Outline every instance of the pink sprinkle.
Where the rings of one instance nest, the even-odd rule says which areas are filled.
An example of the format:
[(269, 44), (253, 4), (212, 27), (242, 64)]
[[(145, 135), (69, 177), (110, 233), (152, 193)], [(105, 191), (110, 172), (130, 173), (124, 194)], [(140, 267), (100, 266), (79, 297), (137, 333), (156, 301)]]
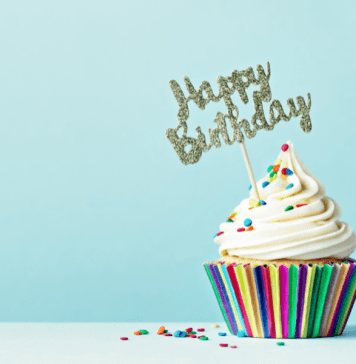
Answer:
[(281, 172), (283, 175), (287, 175), (287, 171), (286, 173), (287, 168), (283, 168), (281, 171)]
[(283, 144), (281, 148), (282, 151), (285, 152), (288, 150), (289, 146), (288, 144)]
[(219, 346), (222, 347), (228, 347), (228, 344), (222, 343), (220, 343)]
[(119, 339), (124, 340), (128, 340), (128, 338), (126, 337), (122, 337)]
[(198, 328), (197, 331), (199, 332), (203, 332), (206, 330), (203, 328)]
[(224, 234), (224, 232), (220, 232), (216, 235), (219, 236), (221, 235)]
[(197, 336), (193, 334), (194, 335), (187, 335), (192, 338), (197, 338)]
[(237, 348), (237, 346), (230, 346), (230, 348)]
[(241, 228), (237, 229), (237, 232), (241, 232), (245, 231), (245, 228)]
[(305, 206), (308, 204), (297, 204), (296, 207), (300, 207)]
[(187, 328), (185, 331), (188, 333), (193, 331), (193, 329), (191, 328)]
[(202, 336), (198, 336), (198, 339), (202, 338), (200, 337), (205, 337), (205, 335), (200, 335)]
[(164, 334), (164, 336), (172, 336), (172, 334), (171, 333), (168, 333)]

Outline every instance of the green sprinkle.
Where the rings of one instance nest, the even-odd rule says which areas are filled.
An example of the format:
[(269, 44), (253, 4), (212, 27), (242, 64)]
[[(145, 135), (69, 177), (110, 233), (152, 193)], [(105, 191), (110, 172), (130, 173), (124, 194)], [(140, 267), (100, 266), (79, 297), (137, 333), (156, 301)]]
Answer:
[(292, 210), (295, 208), (293, 206), (289, 206), (284, 210), (287, 211)]
[(146, 330), (138, 330), (143, 334), (147, 334), (150, 333)]
[(168, 333), (168, 329), (164, 331), (164, 333)]
[(189, 334), (193, 335), (197, 333), (193, 331), (189, 333)]
[(229, 220), (226, 220), (226, 222), (235, 222), (231, 219), (227, 219)]
[(276, 175), (277, 175), (277, 172), (273, 171), (274, 172), (271, 172), (269, 176), (271, 177), (269, 178), (271, 178)]
[(201, 336), (200, 340), (208, 340), (208, 337), (204, 337), (206, 336), (202, 337)]
[(272, 171), (273, 167), (273, 165), (270, 165), (267, 170), (268, 174), (269, 173)]
[(277, 345), (279, 346), (283, 346), (286, 344), (283, 342), (277, 342)]

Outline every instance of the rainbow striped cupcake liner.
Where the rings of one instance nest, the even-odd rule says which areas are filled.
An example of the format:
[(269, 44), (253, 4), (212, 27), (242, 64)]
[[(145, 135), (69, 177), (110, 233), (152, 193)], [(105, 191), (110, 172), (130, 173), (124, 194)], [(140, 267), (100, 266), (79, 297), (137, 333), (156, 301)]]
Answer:
[(355, 262), (346, 261), (342, 263), (328, 264), (321, 266), (314, 264), (287, 267), (283, 265), (277, 267), (273, 265), (251, 265), (217, 263), (205, 263), (204, 267), (211, 283), (226, 323), (231, 333), (236, 335), (241, 330), (247, 337), (272, 338), (311, 338), (341, 335), (349, 317), (356, 295), (356, 281)]

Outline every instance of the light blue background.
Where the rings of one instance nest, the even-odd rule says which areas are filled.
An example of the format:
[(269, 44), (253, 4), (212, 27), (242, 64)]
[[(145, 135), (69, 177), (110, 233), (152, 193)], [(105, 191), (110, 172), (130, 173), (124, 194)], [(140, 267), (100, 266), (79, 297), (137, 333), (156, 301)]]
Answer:
[[(218, 258), (218, 246), (212, 241), (219, 225), (242, 199), (247, 197), (249, 182), (239, 145), (227, 146), (204, 153), (198, 165), (182, 166), (165, 136), (165, 129), (176, 126), (178, 106), (167, 83), (173, 78), (183, 85), (183, 76), (188, 75), (197, 88), (203, 80), (208, 80), (216, 91), (215, 77), (229, 75), (232, 71), (270, 62), (272, 96), (284, 104), (287, 98), (311, 93), (313, 131), (307, 135), (299, 128), (299, 118), (278, 124), (272, 132), (260, 131), (255, 138), (246, 142), (256, 179), (263, 177), (269, 164), (275, 160), (283, 143), (291, 138), (301, 158), (326, 187), (327, 193), (341, 205), (344, 219), (356, 229), (355, 198), (355, 116), (354, 111), (356, 76), (354, 69), (355, 4), (351, 1), (339, 1), (333, 4), (322, 1), (147, 1), (59, 1), (14, 1), (3, 3), (0, 8), (0, 191), (0, 321), (221, 321), (221, 315), (202, 266), (203, 262)], [(204, 113), (190, 102), (189, 131), (195, 137), (194, 127), (199, 124), (206, 133), (217, 111), (225, 111), (224, 103), (208, 105)], [(252, 102), (245, 106), (235, 98), (241, 117), (251, 118)], [(249, 97), (255, 87), (248, 89)]]

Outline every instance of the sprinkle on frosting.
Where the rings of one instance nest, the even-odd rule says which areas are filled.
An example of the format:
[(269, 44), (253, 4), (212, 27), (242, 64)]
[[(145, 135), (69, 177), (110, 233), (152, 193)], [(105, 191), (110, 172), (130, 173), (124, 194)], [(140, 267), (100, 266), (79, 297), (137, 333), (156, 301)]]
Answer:
[(292, 183), (290, 184), (286, 187), (286, 191), (287, 190), (291, 188), (294, 187), (294, 184)]
[(273, 172), (271, 172), (269, 176), (271, 177), (269, 178), (272, 178), (277, 174), (274, 170)]
[(287, 168), (286, 169), (286, 174), (289, 175), (293, 175), (293, 171)]
[(270, 165), (267, 170), (268, 173), (270, 173), (273, 169), (274, 166), (272, 165)]
[(250, 231), (254, 230), (254, 227), (252, 225), (250, 226), (246, 229), (246, 231)]
[(266, 202), (262, 200), (259, 201), (261, 205), (266, 205)]
[(278, 172), (280, 168), (280, 165), (274, 165), (273, 167), (273, 171), (276, 172)]
[(263, 189), (264, 188), (267, 187), (270, 183), (266, 181), (265, 180), (262, 184)]
[(297, 204), (296, 207), (298, 208), (303, 206), (307, 206), (309, 204)]
[(252, 220), (247, 218), (247, 219), (244, 220), (244, 224), (247, 228), (248, 227), (252, 225)]
[(281, 148), (282, 151), (285, 152), (288, 150), (289, 146), (288, 144), (283, 144)]
[(285, 210), (285, 211), (289, 211), (294, 209), (294, 207), (292, 206), (288, 206)]
[(239, 228), (238, 227), (237, 232), (244, 232), (245, 230), (245, 228)]
[(215, 236), (219, 236), (225, 233), (222, 231), (216, 234), (218, 235)]

